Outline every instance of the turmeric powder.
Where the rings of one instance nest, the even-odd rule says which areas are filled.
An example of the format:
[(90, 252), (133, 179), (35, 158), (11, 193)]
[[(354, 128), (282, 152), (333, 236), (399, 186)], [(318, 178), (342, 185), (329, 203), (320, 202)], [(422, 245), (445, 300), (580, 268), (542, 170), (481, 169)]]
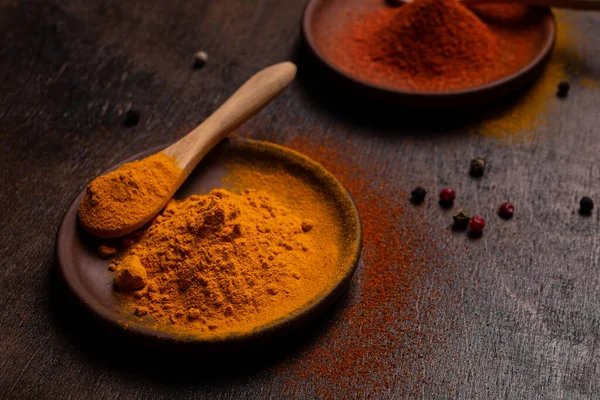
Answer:
[(135, 256), (129, 256), (121, 261), (115, 275), (115, 283), (121, 291), (134, 291), (142, 288), (146, 285), (147, 273), (139, 258)]
[(161, 152), (141, 160), (124, 164), (116, 170), (95, 179), (88, 185), (86, 194), (80, 204), (78, 215), (80, 220), (85, 227), (98, 231), (117, 231), (144, 219), (148, 216), (159, 211), (155, 209), (157, 204), (162, 204), (171, 196), (180, 175), (180, 170), (176, 163), (175, 159)]
[[(206, 195), (194, 195), (184, 200), (172, 200), (136, 243), (126, 251), (123, 259), (114, 261), (117, 272), (129, 257), (138, 257), (147, 272), (147, 285), (141, 290), (131, 293), (117, 293), (125, 306), (145, 323), (157, 325), (160, 329), (191, 334), (216, 335), (229, 332), (246, 332), (285, 316), (303, 306), (333, 285), (338, 271), (336, 267), (339, 256), (338, 236), (329, 218), (321, 218), (329, 210), (316, 210), (311, 214), (306, 212), (296, 215), (266, 192), (245, 189), (239, 195), (220, 188)], [(330, 235), (318, 235), (328, 231)]]
[[(229, 172), (222, 182), (233, 191), (218, 188), (205, 195), (195, 195), (183, 200), (170, 200), (156, 218), (144, 228), (125, 237), (103, 243), (97, 248), (103, 259), (118, 254), (109, 267), (114, 280), (114, 294), (125, 312), (124, 325), (132, 322), (187, 336), (198, 334), (204, 337), (247, 333), (298, 312), (330, 291), (347, 273), (347, 262), (356, 258), (356, 242), (339, 221), (347, 215), (340, 210), (338, 200), (323, 190), (315, 190), (313, 181), (294, 170), (287, 170), (276, 163), (266, 163), (258, 166), (251, 161), (236, 159), (235, 165), (227, 165)], [(141, 161), (125, 164), (118, 169), (93, 181), (80, 205), (79, 216), (83, 223), (104, 230), (116, 230), (150, 211), (147, 206), (168, 197), (181, 174), (176, 162), (161, 152)]]

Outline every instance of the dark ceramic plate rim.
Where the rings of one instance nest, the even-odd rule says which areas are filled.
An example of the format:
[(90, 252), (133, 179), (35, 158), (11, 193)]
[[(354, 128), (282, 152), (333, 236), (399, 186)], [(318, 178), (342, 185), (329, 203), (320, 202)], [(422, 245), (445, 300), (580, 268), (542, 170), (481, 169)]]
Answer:
[(314, 13), (318, 6), (325, 1), (332, 1), (330, 0), (309, 0), (303, 14), (302, 21), (302, 29), (303, 35), (309, 46), (318, 59), (329, 68), (341, 76), (357, 84), (393, 95), (406, 95), (418, 97), (432, 97), (439, 98), (473, 94), (495, 89), (503, 86), (514, 80), (526, 74), (545, 61), (552, 51), (556, 40), (556, 20), (554, 15), (550, 8), (544, 7), (536, 7), (550, 17), (551, 22), (550, 27), (550, 31), (545, 41), (541, 46), (540, 51), (532, 60), (531, 62), (512, 74), (486, 84), (474, 87), (441, 92), (429, 91), (419, 91), (406, 89), (397, 89), (372, 82), (345, 71), (339, 67), (322, 53), (316, 43), (314, 37), (313, 30)]
[[(351, 196), (337, 178), (319, 163), (296, 151), (273, 143), (240, 138), (227, 140), (233, 145), (242, 146), (254, 146), (266, 149), (277, 156), (286, 158), (295, 164), (307, 160), (311, 162), (299, 164), (306, 166), (307, 170), (320, 180), (330, 184), (347, 203), (345, 212), (351, 213), (354, 219), (353, 224), (356, 231), (356, 248), (353, 254), (348, 255), (348, 265), (343, 276), (333, 287), (291, 314), (260, 326), (250, 332), (240, 333), (235, 332), (222, 335), (203, 338), (199, 335), (174, 333), (139, 324), (124, 325), (122, 319), (99, 303), (80, 286), (77, 279), (73, 274), (76, 269), (66, 268), (69, 262), (74, 264), (69, 253), (61, 244), (62, 238), (70, 227), (66, 226), (73, 220), (67, 218), (77, 208), (85, 188), (78, 194), (68, 207), (63, 216), (57, 235), (56, 248), (59, 271), (70, 290), (85, 308), (112, 326), (118, 328), (124, 333), (135, 334), (162, 342), (213, 345), (230, 345), (258, 341), (295, 330), (306, 324), (330, 306), (348, 289), (359, 262), (362, 247), (363, 233), (357, 208)], [(150, 150), (138, 153), (104, 171), (100, 175), (107, 173), (121, 165), (161, 150), (167, 146), (160, 146)]]

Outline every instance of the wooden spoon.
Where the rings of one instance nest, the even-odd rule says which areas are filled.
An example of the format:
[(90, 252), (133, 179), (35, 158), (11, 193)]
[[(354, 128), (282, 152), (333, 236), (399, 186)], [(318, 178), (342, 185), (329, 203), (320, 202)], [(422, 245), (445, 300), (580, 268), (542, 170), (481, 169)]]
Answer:
[[(484, 4), (496, 4), (517, 3), (535, 6), (548, 7), (552, 7), (579, 10), (600, 10), (600, 0), (457, 0), (465, 4), (471, 5)], [(409, 3), (415, 0), (394, 0), (395, 3)]]
[(168, 197), (158, 202), (149, 213), (135, 222), (115, 230), (103, 230), (86, 224), (80, 219), (82, 225), (85, 230), (98, 237), (105, 238), (113, 238), (122, 236), (135, 231), (145, 225), (160, 212), (197, 165), (210, 150), (237, 127), (259, 111), (285, 89), (294, 79), (297, 68), (292, 62), (284, 62), (264, 69), (253, 76), (244, 84), (218, 109), (201, 124), (181, 139), (163, 151), (167, 156), (174, 157), (181, 169), (181, 173), (176, 183), (171, 189)]

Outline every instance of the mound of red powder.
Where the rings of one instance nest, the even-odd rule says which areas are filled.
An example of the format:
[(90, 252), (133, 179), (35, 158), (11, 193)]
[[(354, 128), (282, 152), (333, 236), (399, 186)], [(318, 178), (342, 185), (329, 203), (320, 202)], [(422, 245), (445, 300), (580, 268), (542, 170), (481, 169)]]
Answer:
[(528, 64), (538, 52), (543, 32), (540, 28), (541, 14), (532, 12), (524, 5), (498, 5), (479, 7), (472, 10), (454, 0), (416, 0), (397, 8), (383, 7), (371, 13), (354, 13), (354, 18), (334, 35), (325, 49), (331, 59), (344, 70), (371, 82), (398, 88), (425, 91), (447, 91), (479, 86), (511, 74)]
[(468, 9), (454, 0), (418, 0), (402, 7), (400, 11), (394, 15), (390, 25), (382, 29), (377, 46), (373, 47), (370, 55), (372, 60), (382, 62), (414, 75), (436, 76), (442, 74), (449, 78), (468, 78), (475, 70), (479, 76), (494, 68), (495, 60), (499, 56), (500, 48), (494, 35), (488, 27)]

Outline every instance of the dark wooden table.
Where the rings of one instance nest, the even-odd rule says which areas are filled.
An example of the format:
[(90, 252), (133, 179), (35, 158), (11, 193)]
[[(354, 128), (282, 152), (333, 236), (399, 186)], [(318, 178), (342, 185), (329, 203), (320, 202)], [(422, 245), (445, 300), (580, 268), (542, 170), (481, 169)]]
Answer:
[[(599, 201), (600, 98), (595, 79), (600, 78), (600, 48), (588, 39), (600, 36), (600, 18), (590, 15), (563, 14), (562, 31), (573, 35), (555, 58), (563, 63), (548, 76), (540, 93), (523, 95), (537, 107), (526, 106), (520, 96), (462, 116), (403, 111), (393, 107), (362, 107), (361, 99), (335, 93), (335, 87), (304, 52), (299, 27), (304, 0), (119, 2), (99, 0), (32, 1), (0, 0), (0, 354), (0, 398), (279, 398), (353, 397), (394, 398), (516, 398), (571, 399), (600, 397), (600, 234), (598, 212), (588, 217), (577, 214), (579, 196), (589, 194)], [(55, 235), (65, 209), (84, 184), (108, 166), (135, 153), (180, 137), (210, 113), (251, 74), (270, 64), (289, 59), (296, 61), (301, 69), (297, 80), (281, 97), (238, 131), (240, 135), (287, 144), (306, 152), (333, 170), (364, 207), (370, 206), (353, 182), (355, 172), (333, 162), (320, 147), (344, 148), (349, 169), (359, 169), (376, 184), (386, 183), (379, 195), (410, 213), (440, 244), (434, 273), (423, 274), (408, 300), (413, 307), (426, 309), (427, 317), (396, 322), (404, 327), (386, 343), (372, 343), (366, 348), (395, 355), (391, 364), (377, 361), (386, 357), (366, 352), (359, 357), (347, 356), (351, 350), (378, 338), (365, 326), (360, 336), (330, 340), (330, 336), (344, 330), (348, 306), (360, 307), (363, 278), (375, 254), (385, 258), (388, 248), (375, 248), (371, 238), (365, 238), (364, 257), (351, 294), (315, 324), (258, 352), (215, 357), (198, 354), (178, 354), (143, 348), (103, 330), (73, 301), (56, 271)], [(452, 212), (441, 210), (432, 197), (444, 185), (456, 187), (460, 203), (485, 216), (489, 222), (483, 237), (475, 241), (448, 228)], [(489, 118), (519, 109), (541, 119), (526, 133), (489, 128)], [(349, 362), (307, 368), (330, 341)], [(491, 162), (486, 177), (476, 180), (467, 175), (469, 159), (480, 154)], [(411, 208), (406, 195), (416, 184), (428, 187), (431, 196), (424, 206)], [(515, 219), (503, 222), (493, 210), (506, 199), (516, 203)], [(559, 102), (552, 94), (557, 79), (572, 81), (570, 98)], [(191, 57), (198, 49), (207, 51), (211, 60), (203, 70), (193, 70)], [(142, 112), (139, 125), (128, 128), (122, 125), (124, 111), (132, 107)], [(407, 348), (408, 333), (427, 330), (416, 352)], [(393, 243), (395, 230), (381, 232)], [(390, 252), (389, 264), (401, 263)], [(363, 224), (373, 224), (367, 211)]]

